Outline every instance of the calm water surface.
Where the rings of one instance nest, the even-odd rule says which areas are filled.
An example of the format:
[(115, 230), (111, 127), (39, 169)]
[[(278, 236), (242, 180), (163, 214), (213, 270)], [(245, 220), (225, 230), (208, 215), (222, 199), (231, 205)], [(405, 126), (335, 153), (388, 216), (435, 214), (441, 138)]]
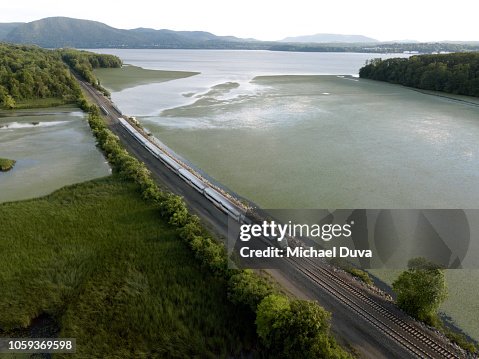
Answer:
[(63, 108), (17, 111), (0, 113), (0, 157), (17, 160), (15, 167), (9, 172), (0, 172), (0, 202), (12, 201), (31, 198), (47, 194), (63, 186), (105, 176), (110, 173), (109, 167), (102, 155), (95, 146), (95, 142), (83, 113), (77, 108)]
[[(94, 50), (119, 55), (124, 62), (146, 68), (176, 71), (199, 71), (199, 75), (184, 79), (129, 88), (111, 95), (125, 113), (137, 116), (144, 125), (169, 146), (213, 177), (238, 193), (267, 208), (479, 208), (479, 107), (389, 84), (357, 79), (357, 72), (367, 59), (382, 56), (374, 54), (291, 53), (256, 51), (154, 50)], [(479, 312), (479, 303), (476, 298), (479, 280), (479, 271), (452, 270), (447, 272), (450, 295), (442, 310), (470, 335), (479, 340), (479, 325), (476, 319)], [(378, 276), (390, 283), (397, 273), (376, 271)], [(104, 76), (103, 84), (108, 87), (108, 77)]]

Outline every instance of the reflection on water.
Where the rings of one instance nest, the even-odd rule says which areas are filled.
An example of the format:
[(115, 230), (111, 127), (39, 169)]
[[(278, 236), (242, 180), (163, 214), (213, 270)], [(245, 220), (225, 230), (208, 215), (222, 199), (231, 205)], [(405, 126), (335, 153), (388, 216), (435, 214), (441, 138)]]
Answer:
[(49, 110), (42, 110), (38, 113), (33, 110), (12, 112), (2, 112), (0, 116), (0, 157), (13, 159), (17, 161), (15, 166), (10, 172), (0, 173), (0, 202), (31, 198), (46, 194), (66, 185), (104, 176), (109, 174), (109, 167), (102, 155), (95, 146), (95, 142), (82, 112), (75, 108), (64, 107), (62, 112), (57, 108)]
[(348, 81), (349, 77), (323, 76), (270, 76), (256, 78), (251, 81), (260, 88), (255, 95), (238, 97), (224, 101), (219, 94), (211, 94), (192, 103), (162, 111), (160, 115), (139, 117), (147, 127), (170, 146), (211, 175), (244, 196), (267, 208), (295, 207), (300, 208), (476, 208), (479, 201), (479, 150), (474, 139), (479, 138), (478, 111), (476, 107), (449, 101), (443, 98), (425, 95), (400, 87), (369, 81)]
[[(234, 191), (268, 208), (478, 208), (479, 200), (479, 108), (475, 105), (424, 94), (398, 86), (359, 79), (348, 75), (355, 75), (367, 59), (387, 56), (374, 54), (300, 53), (284, 53), (257, 51), (131, 50), (95, 50), (119, 55), (125, 62), (151, 69), (197, 71), (202, 73), (193, 77), (163, 83), (140, 86), (111, 94), (124, 113), (138, 116), (142, 123), (170, 147)], [(478, 289), (479, 271), (457, 271), (448, 272), (450, 298), (442, 307), (467, 333), (479, 340), (478, 305), (475, 294)], [(390, 282), (394, 272), (375, 273)]]

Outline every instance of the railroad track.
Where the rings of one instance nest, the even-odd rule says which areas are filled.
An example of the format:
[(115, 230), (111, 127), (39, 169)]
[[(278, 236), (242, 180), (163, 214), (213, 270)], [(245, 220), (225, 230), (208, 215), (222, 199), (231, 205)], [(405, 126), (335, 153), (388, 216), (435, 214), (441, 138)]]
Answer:
[[(334, 296), (353, 311), (384, 334), (387, 335), (407, 349), (411, 354), (419, 358), (462, 358), (459, 354), (446, 347), (441, 343), (435, 340), (417, 328), (411, 325), (402, 319), (357, 288), (338, 276), (335, 272), (308, 259), (297, 260), (287, 259), (312, 281)], [(372, 314), (374, 311), (376, 315)]]
[[(348, 308), (382, 333), (395, 341), (408, 351), (412, 356), (420, 358), (462, 358), (459, 354), (452, 350), (414, 326), (408, 323), (391, 311), (370, 297), (361, 290), (339, 276), (331, 269), (323, 264), (319, 264), (307, 259), (295, 260), (287, 258), (291, 265), (297, 269), (314, 283), (325, 291), (329, 293)], [(79, 80), (85, 90), (100, 103), (111, 107), (111, 103), (105, 99), (83, 81)], [(117, 119), (112, 117), (112, 122)]]

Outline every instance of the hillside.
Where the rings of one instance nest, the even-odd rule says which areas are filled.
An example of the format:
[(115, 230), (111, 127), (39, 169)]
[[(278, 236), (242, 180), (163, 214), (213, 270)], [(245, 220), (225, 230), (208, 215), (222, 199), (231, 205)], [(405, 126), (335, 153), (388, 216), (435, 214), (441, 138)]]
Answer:
[(320, 33), (320, 34), (292, 37), (288, 37), (280, 41), (283, 42), (287, 42), (310, 43), (375, 43), (380, 41), (375, 39), (361, 35), (350, 35), (336, 34)]
[(401, 53), (405, 51), (414, 51), (422, 53), (441, 52), (479, 51), (479, 43), (475, 42), (431, 43), (400, 43), (396, 41), (387, 43), (379, 42), (375, 39), (360, 35), (322, 34), (294, 37), (288, 37), (280, 41), (261, 41), (253, 39), (244, 39), (231, 36), (219, 36), (203, 31), (176, 31), (164, 29), (158, 30), (142, 27), (129, 30), (115, 28), (99, 22), (62, 17), (51, 17), (27, 23), (6, 23), (0, 24), (0, 41), (21, 44), (32, 44), (47, 48), (117, 48), (180, 49), (228, 49), (313, 52)]
[(0, 23), (0, 41), (3, 41), (10, 32), (17, 27), (23, 23)]
[[(217, 36), (208, 32), (198, 31), (185, 31), (159, 30), (144, 28), (139, 28), (130, 30), (118, 29), (99, 22), (61, 17), (51, 17), (15, 26), (11, 25), (12, 30), (4, 36), (4, 41), (23, 44), (33, 44), (48, 48), (74, 47), (79, 48), (204, 48), (235, 47), (241, 39), (229, 36), (225, 37)], [(8, 26), (3, 26), (5, 32)]]
[(80, 47), (99, 46), (107, 43), (111, 46), (119, 46), (139, 40), (134, 34), (130, 34), (124, 30), (120, 30), (98, 22), (86, 20), (81, 20), (59, 17), (52, 17), (31, 22), (19, 25), (6, 36), (5, 40), (9, 42), (27, 44), (35, 44), (40, 46), (49, 48), (68, 47)]

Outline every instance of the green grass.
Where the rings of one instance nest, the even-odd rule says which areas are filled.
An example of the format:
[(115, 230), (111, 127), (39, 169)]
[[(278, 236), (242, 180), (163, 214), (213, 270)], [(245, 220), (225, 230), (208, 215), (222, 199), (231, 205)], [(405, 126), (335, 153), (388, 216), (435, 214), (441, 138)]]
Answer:
[(30, 326), (32, 320), (43, 313), (53, 316), (60, 326), (59, 337), (77, 337), (77, 357), (225, 357), (255, 347), (254, 320), (227, 301), (225, 283), (201, 268), (191, 251), (171, 227), (159, 218), (158, 210), (141, 199), (135, 186), (114, 176), (64, 188), (46, 197), (25, 201), (0, 204), (0, 329), (0, 336), (12, 336), (18, 328)]
[(199, 74), (198, 72), (174, 71), (152, 70), (130, 65), (126, 65), (121, 68), (115, 68), (95, 69), (94, 72), (95, 76), (100, 79), (102, 85), (112, 91), (120, 91), (129, 88), (141, 85), (164, 82), (193, 76)]
[(42, 98), (40, 99), (31, 99), (22, 101), (18, 101), (16, 104), (15, 109), (24, 109), (43, 108), (54, 107), (64, 105), (70, 103), (75, 103), (71, 101), (66, 101), (60, 98)]
[(7, 171), (11, 170), (14, 166), (16, 162), (15, 160), (0, 158), (0, 171)]

